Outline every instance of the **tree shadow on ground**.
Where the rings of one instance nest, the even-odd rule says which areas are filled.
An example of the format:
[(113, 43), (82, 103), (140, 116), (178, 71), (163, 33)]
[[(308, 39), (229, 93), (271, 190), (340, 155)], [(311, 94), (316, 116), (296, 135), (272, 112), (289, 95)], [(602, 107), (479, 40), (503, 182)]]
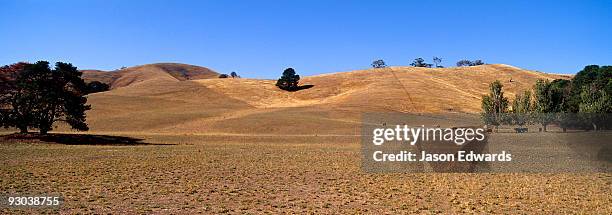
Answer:
[(33, 133), (23, 134), (15, 133), (17, 134), (13, 134), (5, 135), (0, 136), (0, 140), (18, 141), (22, 140), (39, 141), (47, 143), (52, 143), (70, 145), (98, 145), (121, 146), (132, 146), (159, 145), (177, 145), (175, 144), (156, 144), (144, 142), (143, 143), (144, 139), (138, 138), (128, 137), (122, 136), (102, 135), (80, 134), (60, 134), (58, 133), (42, 135)]
[(292, 89), (288, 89), (287, 91), (294, 92), (307, 89), (314, 87), (314, 85), (309, 84), (307, 85), (303, 85), (295, 87), (297, 88)]

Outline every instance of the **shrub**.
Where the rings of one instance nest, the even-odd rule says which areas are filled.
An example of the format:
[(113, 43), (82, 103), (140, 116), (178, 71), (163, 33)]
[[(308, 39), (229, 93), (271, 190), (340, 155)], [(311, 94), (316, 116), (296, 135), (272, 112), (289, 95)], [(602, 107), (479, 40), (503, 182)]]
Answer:
[(110, 87), (108, 84), (97, 81), (93, 81), (87, 84), (87, 92), (88, 94), (100, 92), (107, 91), (111, 88)]

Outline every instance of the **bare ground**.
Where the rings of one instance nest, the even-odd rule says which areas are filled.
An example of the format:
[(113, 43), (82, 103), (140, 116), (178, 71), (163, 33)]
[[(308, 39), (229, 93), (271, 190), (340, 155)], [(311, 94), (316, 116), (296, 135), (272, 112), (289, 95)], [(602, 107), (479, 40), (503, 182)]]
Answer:
[(199, 212), (208, 213), (367, 213), (454, 213), (465, 212), (488, 213), (536, 213), (545, 214), (578, 213), (608, 214), (612, 212), (612, 174), (412, 174), (405, 173), (387, 174), (368, 174), (361, 171), (359, 138), (351, 136), (226, 136), (204, 135), (160, 135), (143, 133), (131, 135), (135, 139), (143, 139), (139, 145), (91, 145), (41, 142), (36, 140), (3, 139), (0, 143), (0, 189), (5, 194), (33, 194), (60, 193), (66, 200), (61, 209), (1, 209), (2, 213), (116, 213), (191, 214)]

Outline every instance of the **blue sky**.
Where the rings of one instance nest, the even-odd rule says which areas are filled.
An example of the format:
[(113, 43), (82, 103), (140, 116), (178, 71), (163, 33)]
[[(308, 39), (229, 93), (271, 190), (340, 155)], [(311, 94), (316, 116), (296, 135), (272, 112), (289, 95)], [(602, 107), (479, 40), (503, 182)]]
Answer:
[(368, 68), (374, 59), (384, 59), (388, 65), (408, 65), (414, 58), (422, 57), (429, 61), (434, 56), (442, 57), (444, 66), (453, 66), (459, 59), (482, 59), (488, 63), (504, 63), (528, 69), (557, 73), (575, 73), (588, 64), (612, 65), (612, 1), (375, 1), (292, 0), (280, 1), (255, 0), (241, 1), (224, 0), (210, 1), (139, 1), (135, 0), (81, 1), (16, 1), (0, 0), (0, 64), (41, 60), (70, 62), (82, 69), (95, 69), (112, 70), (120, 67), (159, 62), (178, 62), (205, 66), (223, 73), (235, 71), (244, 77), (261, 78), (276, 78), (287, 67), (293, 67), (300, 75), (308, 75)]

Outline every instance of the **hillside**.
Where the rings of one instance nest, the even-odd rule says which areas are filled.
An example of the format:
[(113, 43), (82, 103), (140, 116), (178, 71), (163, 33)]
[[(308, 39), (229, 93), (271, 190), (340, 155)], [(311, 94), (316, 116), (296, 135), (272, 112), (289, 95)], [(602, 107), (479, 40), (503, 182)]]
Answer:
[(495, 80), (502, 81), (507, 97), (513, 98), (516, 93), (530, 88), (537, 79), (555, 79), (563, 76), (524, 70), (506, 65), (485, 65), (484, 66), (453, 68), (431, 68), (397, 67), (381, 69), (372, 69), (304, 77), (299, 83), (315, 85), (311, 88), (295, 92), (286, 92), (276, 88), (274, 80), (242, 79), (223, 79), (215, 78), (191, 80), (188, 75), (182, 81), (169, 73), (172, 68), (156, 66), (127, 68), (119, 78), (113, 77), (113, 90), (89, 95), (89, 101), (93, 109), (88, 112), (88, 120), (92, 131), (111, 132), (133, 132), (254, 135), (352, 135), (358, 133), (361, 112), (448, 112), (471, 113), (480, 112), (480, 97), (487, 92), (489, 83)]
[(155, 64), (149, 64), (121, 69), (116, 71), (86, 70), (82, 70), (84, 79), (88, 82), (94, 81), (98, 81), (109, 84), (112, 89), (138, 83), (162, 80), (175, 80), (180, 81), (213, 78), (217, 78), (219, 74), (207, 68), (187, 64), (169, 63), (159, 63)]

